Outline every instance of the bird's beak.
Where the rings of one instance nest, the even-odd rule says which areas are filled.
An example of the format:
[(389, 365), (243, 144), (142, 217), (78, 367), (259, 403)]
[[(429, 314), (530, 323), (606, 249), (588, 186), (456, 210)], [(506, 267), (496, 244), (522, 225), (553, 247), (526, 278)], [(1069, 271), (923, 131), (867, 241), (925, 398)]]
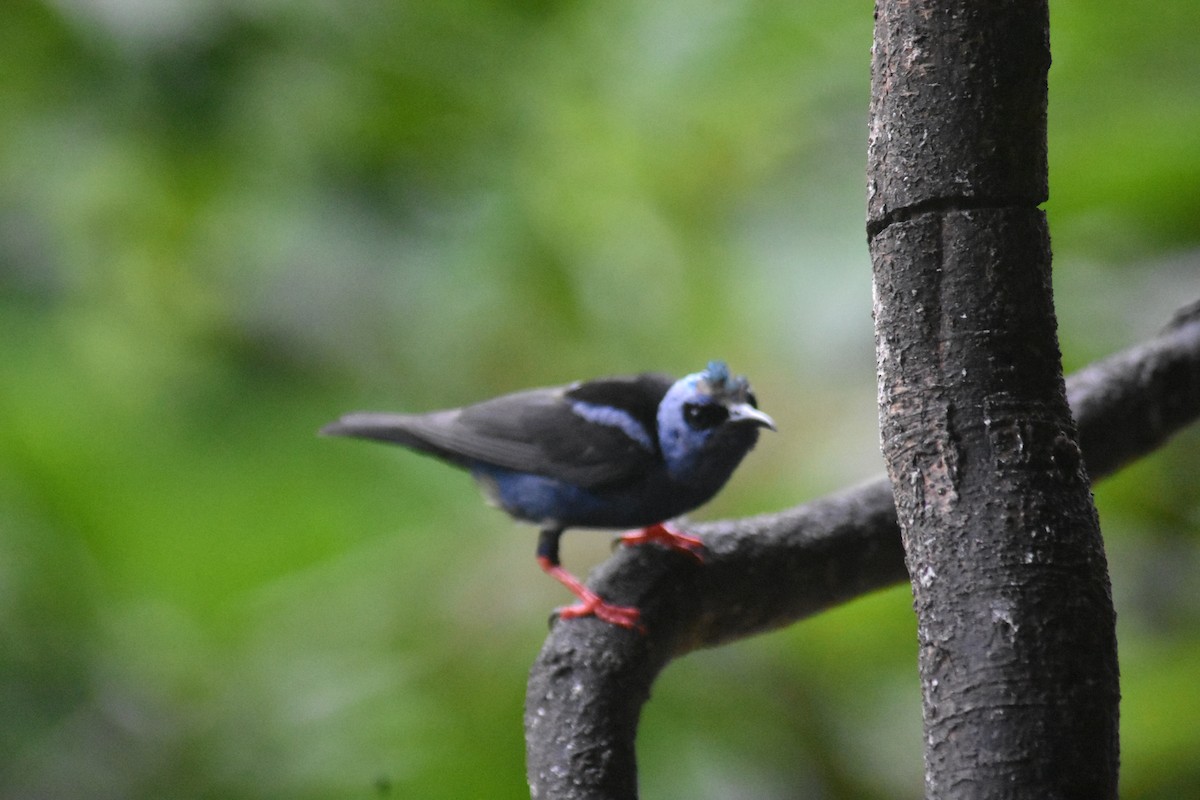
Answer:
[(777, 430), (776, 424), (770, 416), (747, 403), (737, 403), (729, 407), (729, 422), (738, 423), (749, 423), (754, 425), (768, 428), (774, 431)]

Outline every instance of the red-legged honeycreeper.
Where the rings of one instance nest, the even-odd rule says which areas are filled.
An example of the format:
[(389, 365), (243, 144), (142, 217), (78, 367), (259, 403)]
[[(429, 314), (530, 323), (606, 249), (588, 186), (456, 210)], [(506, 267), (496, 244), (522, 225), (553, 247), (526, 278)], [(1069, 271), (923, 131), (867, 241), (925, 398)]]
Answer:
[(654, 373), (600, 379), (509, 394), (461, 408), (419, 414), (351, 413), (321, 429), (322, 434), (370, 439), (403, 445), (469, 471), (493, 502), (515, 518), (541, 526), (537, 552), (538, 564), (579, 598), (579, 604), (558, 610), (561, 619), (592, 615), (623, 627), (640, 628), (638, 609), (607, 603), (559, 565), (559, 537), (569, 527), (644, 528), (621, 537), (625, 544), (657, 542), (700, 558), (701, 540), (668, 528), (664, 522), (700, 506), (716, 494), (757, 440), (760, 427), (775, 429), (774, 420), (759, 410), (746, 378), (732, 376), (723, 361), (712, 361), (705, 370), (676, 380)]

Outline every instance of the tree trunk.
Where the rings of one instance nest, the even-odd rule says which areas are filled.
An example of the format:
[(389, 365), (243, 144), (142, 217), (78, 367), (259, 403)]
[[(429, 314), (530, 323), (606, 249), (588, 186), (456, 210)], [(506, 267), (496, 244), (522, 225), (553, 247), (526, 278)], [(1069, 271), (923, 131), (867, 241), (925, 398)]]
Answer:
[(1114, 614), (1100, 532), (1062, 378), (1051, 289), (1049, 240), (1045, 217), (1037, 206), (1046, 199), (1046, 74), (1049, 64), (1047, 8), (1042, 1), (880, 0), (876, 7), (869, 165), (868, 229), (875, 279), (881, 435), (913, 588), (920, 646), (919, 666), (924, 698), (927, 797), (1111, 798), (1116, 796), (1118, 687)]

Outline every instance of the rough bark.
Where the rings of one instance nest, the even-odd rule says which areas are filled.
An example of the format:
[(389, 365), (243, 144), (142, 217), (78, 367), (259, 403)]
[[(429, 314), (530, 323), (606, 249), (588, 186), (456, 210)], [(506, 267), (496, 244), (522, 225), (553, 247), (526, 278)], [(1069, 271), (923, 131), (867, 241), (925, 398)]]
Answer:
[[(908, 580), (890, 483), (884, 478), (782, 512), (688, 527), (703, 537), (708, 548), (704, 565), (655, 548), (622, 549), (591, 575), (590, 586), (615, 602), (640, 604), (649, 629), (645, 637), (593, 620), (583, 619), (554, 624), (530, 675), (526, 701), (527, 774), (533, 798), (623, 800), (637, 797), (635, 738), (638, 716), (656, 676), (671, 659), (695, 650), (781, 627), (869, 592)], [(1156, 338), (1085, 368), (1066, 382), (1089, 474), (1097, 480), (1161, 446), (1170, 436), (1200, 417), (1200, 304), (1185, 311)]]
[(1046, 76), (1049, 58), (1047, 5), (1033, 0), (879, 0), (876, 9), (869, 176), (881, 438), (901, 528), (918, 621), (919, 663), (924, 705), (927, 798), (1116, 798), (1118, 675), (1114, 613), (1101, 534), (1063, 385), (1051, 288), (1049, 233), (1039, 205), (1046, 193)]
[(953, 0), (878, 0), (872, 57), (872, 105), (869, 126), (867, 190), (868, 234), (873, 235), (886, 224), (930, 209), (1010, 206), (1032, 208), (1047, 199), (1046, 76), (1050, 63), (1047, 10), (1044, 0)]

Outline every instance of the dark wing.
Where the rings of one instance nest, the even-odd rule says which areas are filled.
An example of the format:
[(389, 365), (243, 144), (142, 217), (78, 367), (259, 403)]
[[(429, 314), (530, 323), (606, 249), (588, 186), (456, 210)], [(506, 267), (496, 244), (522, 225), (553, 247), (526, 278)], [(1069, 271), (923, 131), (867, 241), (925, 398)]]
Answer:
[(658, 373), (644, 373), (637, 376), (594, 380), (575, 384), (567, 389), (566, 396), (572, 400), (602, 407), (610, 407), (627, 412), (652, 438), (656, 450), (658, 446), (657, 415), (659, 406), (664, 396), (675, 381), (669, 376)]
[(477, 461), (509, 469), (543, 475), (588, 488), (635, 479), (660, 462), (654, 414), (672, 380), (664, 376), (643, 375), (630, 378), (604, 379), (560, 388), (538, 389), (498, 397), (465, 408), (415, 415), (362, 413), (349, 415), (323, 429), (324, 433), (388, 441), (425, 452), (467, 468)]

